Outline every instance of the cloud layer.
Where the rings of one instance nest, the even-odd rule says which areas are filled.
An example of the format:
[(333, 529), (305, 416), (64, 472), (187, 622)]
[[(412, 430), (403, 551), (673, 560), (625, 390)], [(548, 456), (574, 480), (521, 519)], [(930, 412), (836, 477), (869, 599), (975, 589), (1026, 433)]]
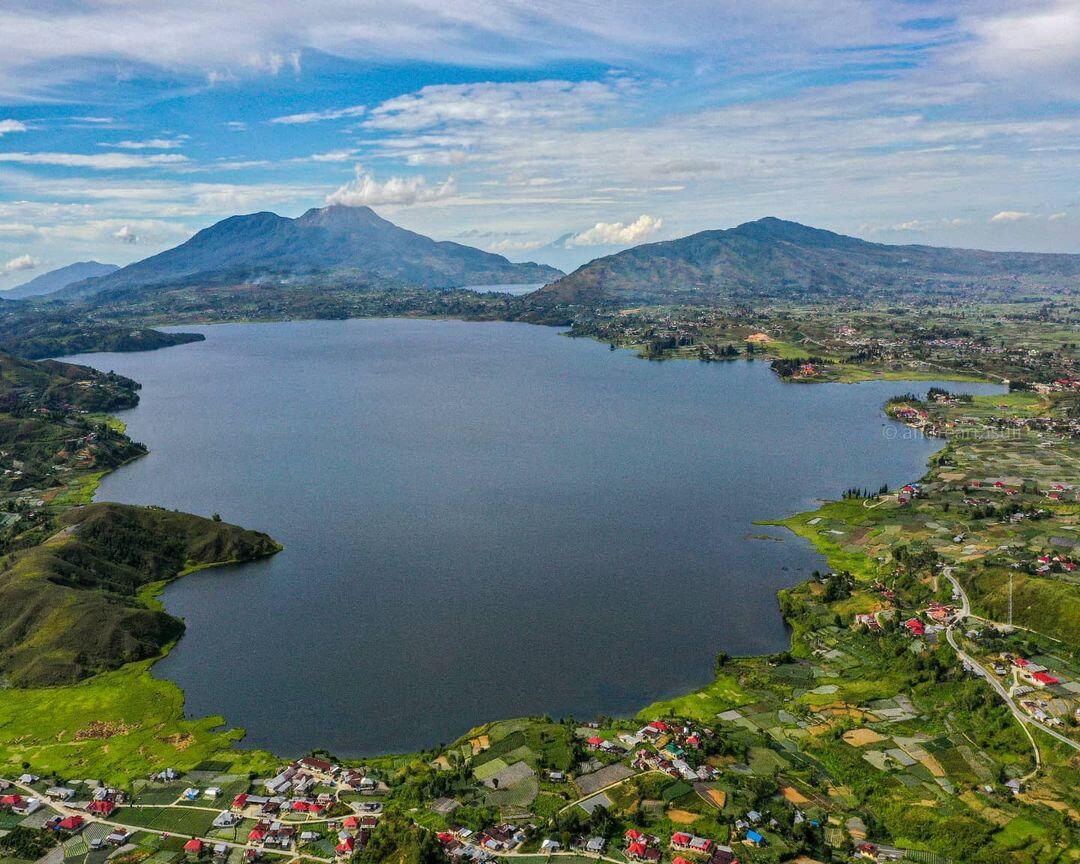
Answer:
[(357, 165), (354, 179), (346, 183), (326, 197), (326, 205), (358, 206), (407, 205), (438, 201), (452, 197), (456, 192), (456, 185), (453, 177), (431, 187), (424, 177), (401, 178), (393, 177), (381, 182)]
[(659, 231), (664, 224), (661, 218), (643, 214), (628, 225), (621, 222), (598, 222), (591, 228), (567, 239), (567, 246), (636, 245)]

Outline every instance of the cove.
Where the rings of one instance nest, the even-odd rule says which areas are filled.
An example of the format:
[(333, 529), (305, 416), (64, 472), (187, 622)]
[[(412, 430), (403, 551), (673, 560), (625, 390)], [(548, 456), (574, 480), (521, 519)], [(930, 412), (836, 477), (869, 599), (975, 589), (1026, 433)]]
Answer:
[[(935, 382), (877, 382), (855, 385), (795, 385), (781, 383), (764, 362), (648, 362), (592, 341), (567, 338), (555, 329), (519, 324), (395, 319), (203, 326), (207, 341), (141, 354), (93, 354), (68, 359), (131, 376), (143, 384), (141, 406), (122, 415), (131, 436), (150, 446), (150, 455), (104, 478), (97, 499), (166, 506), (225, 519), (272, 534), (286, 549), (271, 560), (189, 575), (165, 590), (164, 605), (187, 622), (187, 634), (153, 672), (184, 687), (190, 715), (220, 714), (249, 731), (245, 742), (289, 756), (323, 746), (344, 757), (421, 748), (444, 742), (487, 720), (530, 714), (571, 715), (623, 714), (709, 681), (714, 652), (755, 653), (782, 650), (788, 643), (774, 593), (825, 565), (808, 543), (752, 522), (804, 510), (851, 487), (895, 486), (917, 478), (940, 443), (899, 434), (880, 408), (891, 394), (925, 390)], [(1001, 392), (991, 385), (941, 384), (965, 392)]]

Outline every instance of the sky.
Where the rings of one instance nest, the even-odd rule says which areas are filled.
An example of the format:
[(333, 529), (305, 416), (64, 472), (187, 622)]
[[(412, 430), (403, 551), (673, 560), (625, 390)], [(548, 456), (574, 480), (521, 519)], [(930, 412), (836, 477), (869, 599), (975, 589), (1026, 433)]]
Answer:
[(329, 203), (366, 205), (411, 230), (565, 268), (624, 247), (774, 215), (876, 241), (1080, 253), (1080, 0), (758, 0), (754, 3), (719, 0), (305, 0), (304, 4), (242, 0), (5, 0), (0, 13), (0, 289), (80, 259), (126, 264), (175, 245), (224, 216), (264, 210), (292, 216)]

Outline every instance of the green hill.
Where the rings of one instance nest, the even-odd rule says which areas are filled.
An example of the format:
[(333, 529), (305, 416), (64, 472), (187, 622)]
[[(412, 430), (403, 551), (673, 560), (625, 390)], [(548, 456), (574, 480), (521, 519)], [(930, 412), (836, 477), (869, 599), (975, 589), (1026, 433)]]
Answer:
[(118, 504), (95, 504), (67, 511), (59, 518), (61, 529), (42, 545), (7, 555), (0, 562), (0, 674), (10, 685), (25, 686), (69, 683), (92, 674), (156, 655), (183, 632), (183, 623), (140, 598), (140, 589), (202, 567), (251, 560), (277, 552), (280, 547), (267, 535), (194, 515)]

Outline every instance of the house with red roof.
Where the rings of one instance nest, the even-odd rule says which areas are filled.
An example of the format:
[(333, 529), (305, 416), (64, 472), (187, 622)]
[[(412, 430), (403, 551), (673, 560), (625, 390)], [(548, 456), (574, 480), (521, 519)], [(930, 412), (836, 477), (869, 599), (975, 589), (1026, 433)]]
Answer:
[(903, 626), (910, 631), (913, 636), (923, 636), (925, 633), (925, 626), (923, 622), (917, 618), (914, 617), (904, 622)]
[(1061, 683), (1059, 679), (1045, 672), (1035, 672), (1030, 675), (1030, 680), (1038, 686), (1043, 687), (1056, 685)]
[(183, 848), (185, 854), (197, 857), (201, 855), (203, 851), (203, 841), (198, 838), (192, 838), (186, 842)]
[(87, 806), (87, 811), (96, 815), (103, 817), (108, 817), (118, 808), (114, 801), (104, 799), (91, 801)]
[(61, 819), (56, 825), (56, 829), (73, 833), (79, 831), (84, 827), (85, 821), (81, 815), (73, 815)]

